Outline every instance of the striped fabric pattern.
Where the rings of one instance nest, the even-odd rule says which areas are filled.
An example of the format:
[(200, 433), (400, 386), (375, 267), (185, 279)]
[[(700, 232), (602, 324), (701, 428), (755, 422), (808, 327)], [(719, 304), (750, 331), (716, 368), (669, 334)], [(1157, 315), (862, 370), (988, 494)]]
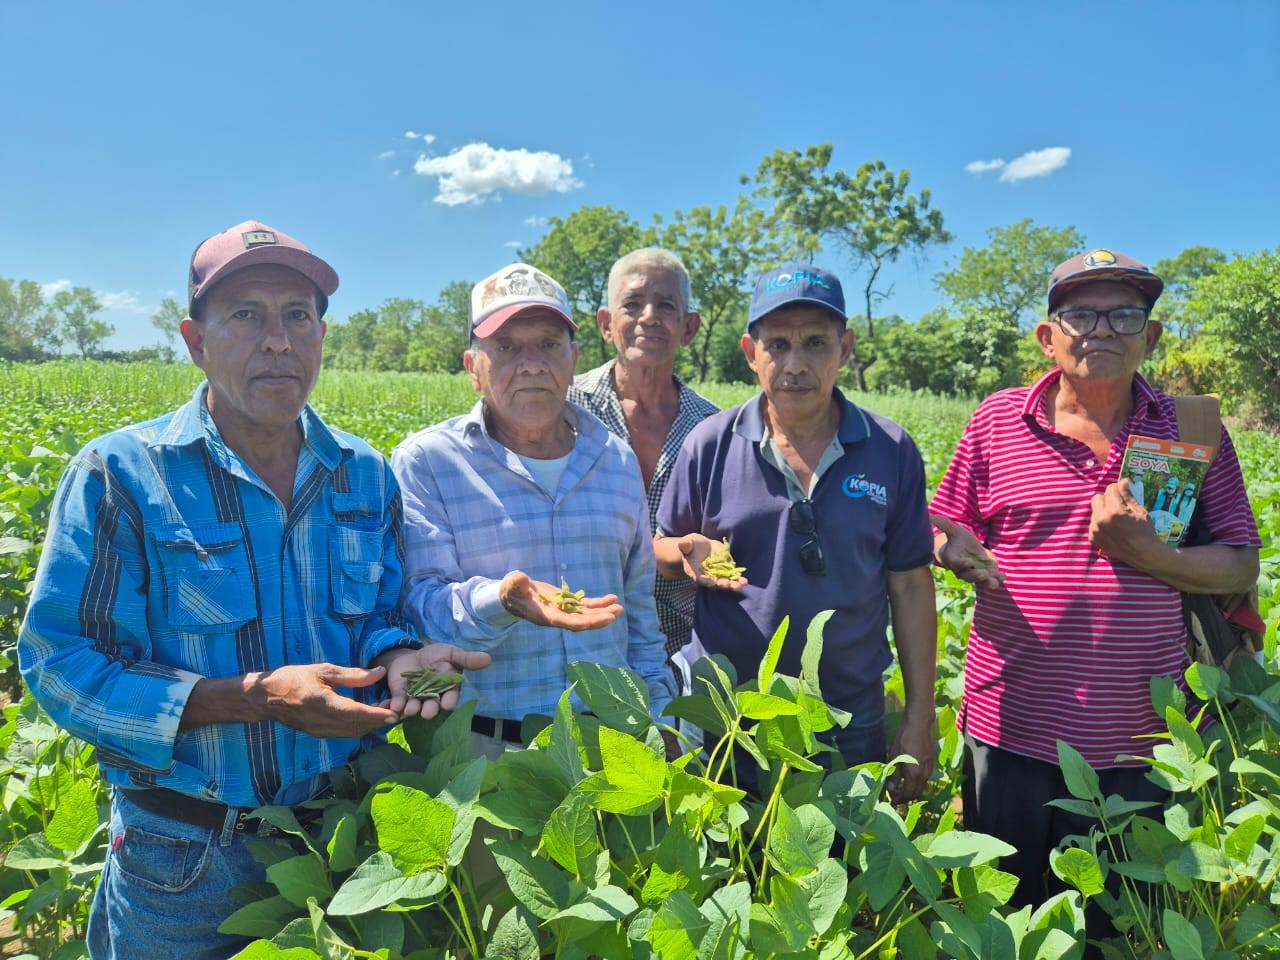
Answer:
[[(1179, 591), (1144, 573), (1101, 555), (1088, 541), (1092, 496), (1117, 479), (1125, 445), (1131, 433), (1172, 440), (1178, 436), (1174, 401), (1137, 376), (1134, 385), (1134, 411), (1112, 444), (1106, 463), (1098, 463), (1087, 445), (1055, 432), (1048, 423), (1047, 393), (1061, 372), (1054, 370), (1032, 387), (1001, 391), (984, 401), (972, 416), (930, 509), (974, 531), (993, 553), (1008, 578), (1003, 590), (979, 590), (966, 657), (962, 725), (974, 737), (1012, 752), (1057, 763), (1056, 740), (1065, 740), (1098, 768), (1134, 764), (1123, 755), (1150, 755), (1153, 742), (1137, 738), (1164, 728), (1150, 703), (1149, 682), (1153, 675), (1181, 677), (1187, 662)], [(1234, 448), (1224, 428), (1220, 450), (1201, 490), (1203, 517), (1216, 542), (1241, 546), (1261, 545)]]
[(358, 439), (328, 429), (308, 406), (300, 419), (304, 440), (289, 512), (242, 460), (223, 444), (207, 411), (203, 383), (192, 400), (173, 414), (97, 438), (71, 461), (56, 493), (47, 540), (18, 642), (24, 680), (56, 722), (95, 747), (105, 779), (123, 787), (158, 786), (238, 806), (301, 802), (323, 785), (327, 771), (347, 761), (362, 745), (358, 738), (322, 740), (272, 722), (210, 725), (178, 732), (187, 698), (199, 678), (235, 676), (300, 663), (368, 664), (382, 651), (417, 640), (396, 609), (405, 549), (399, 489), (384, 458)]

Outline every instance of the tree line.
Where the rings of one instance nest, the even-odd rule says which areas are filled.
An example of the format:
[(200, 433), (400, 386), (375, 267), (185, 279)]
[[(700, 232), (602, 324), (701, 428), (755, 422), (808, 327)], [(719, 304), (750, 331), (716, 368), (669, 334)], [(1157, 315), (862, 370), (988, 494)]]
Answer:
[[(866, 390), (921, 390), (943, 395), (980, 395), (1024, 382), (1047, 364), (1027, 332), (1041, 316), (1046, 281), (1055, 264), (1087, 248), (1086, 238), (1074, 227), (1039, 226), (1028, 220), (989, 229), (985, 247), (967, 247), (932, 278), (941, 304), (915, 320), (878, 312), (886, 296), (881, 270), (907, 254), (921, 254), (953, 240), (927, 190), (912, 191), (909, 171), (892, 171), (880, 160), (864, 163), (852, 172), (832, 165), (832, 145), (819, 143), (800, 150), (778, 150), (762, 159), (755, 173), (742, 176), (735, 203), (693, 207), (644, 224), (611, 206), (584, 206), (562, 218), (551, 218), (543, 238), (515, 255), (557, 277), (571, 298), (579, 324), (583, 369), (609, 358), (593, 318), (606, 303), (609, 266), (624, 252), (654, 244), (677, 252), (688, 268), (702, 329), (680, 359), (680, 373), (693, 380), (746, 381), (752, 378), (738, 347), (752, 284), (757, 275), (785, 260), (822, 261), (842, 275), (858, 339), (846, 382)], [(1165, 337), (1144, 372), (1170, 392), (1221, 392), (1225, 408), (1261, 426), (1280, 423), (1280, 355), (1270, 337), (1280, 326), (1280, 249), (1234, 256), (1210, 247), (1194, 247), (1150, 265), (1167, 283), (1154, 317), (1165, 324)], [(344, 369), (457, 372), (468, 340), (469, 280), (449, 283), (434, 302), (398, 297), (330, 322), (325, 364)], [(37, 360), (72, 352), (98, 358), (113, 328), (95, 316), (102, 308), (91, 290), (75, 288), (45, 296), (35, 282), (0, 280), (0, 359)], [(158, 346), (129, 356), (170, 357), (184, 306), (166, 299), (151, 321), (167, 338)]]

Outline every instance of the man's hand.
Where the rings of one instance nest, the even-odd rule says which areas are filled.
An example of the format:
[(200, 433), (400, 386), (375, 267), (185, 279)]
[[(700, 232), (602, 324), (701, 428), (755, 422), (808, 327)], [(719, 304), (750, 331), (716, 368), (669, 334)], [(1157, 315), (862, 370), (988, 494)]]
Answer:
[(740, 576), (735, 579), (718, 578), (707, 575), (703, 570), (703, 565), (714, 549), (720, 547), (721, 543), (698, 533), (691, 533), (678, 538), (665, 538), (679, 551), (681, 566), (685, 576), (700, 587), (740, 591), (749, 583), (746, 577)]
[(960, 579), (972, 583), (979, 588), (996, 589), (1004, 583), (1006, 576), (998, 567), (996, 559), (983, 545), (972, 531), (956, 524), (946, 517), (931, 513), (929, 519), (942, 535), (935, 540), (935, 558), (940, 565), (951, 571)]
[(406, 672), (427, 671), (439, 674), (483, 669), (491, 664), (492, 658), (487, 652), (467, 651), (444, 643), (433, 643), (418, 649), (398, 648), (386, 651), (374, 660), (374, 666), (385, 668), (390, 697), (378, 705), (387, 708), (399, 717), (419, 716), (431, 718), (443, 710), (451, 710), (458, 704), (459, 688), (454, 687), (446, 691), (437, 699), (429, 698), (421, 699), (410, 696), (408, 692), (409, 683), (405, 678)]
[(581, 608), (573, 613), (562, 610), (553, 602), (544, 602), (541, 597), (551, 597), (560, 592), (560, 587), (534, 580), (521, 571), (513, 571), (500, 582), (499, 595), (503, 607), (513, 614), (537, 625), (556, 627), (576, 631), (597, 629), (613, 623), (623, 612), (617, 596), (612, 594), (597, 598), (585, 597), (580, 600)]
[(1091, 501), (1092, 513), (1088, 540), (1105, 556), (1120, 561), (1140, 570), (1148, 570), (1153, 557), (1167, 550), (1144, 508), (1132, 495), (1127, 478), (1107, 486), (1103, 492), (1093, 496)]
[[(386, 673), (382, 667), (367, 669), (321, 663), (290, 665), (229, 680), (200, 680), (193, 692), (193, 702), (203, 685), (211, 698), (218, 695), (218, 689), (229, 682), (238, 685), (252, 707), (241, 720), (262, 718), (273, 720), (318, 738), (345, 738), (358, 737), (398, 722), (399, 715), (385, 706), (365, 704), (339, 692), (336, 688), (363, 688), (381, 681)], [(185, 716), (196, 705), (189, 701), (183, 720), (197, 726), (198, 718)]]
[(923, 713), (919, 719), (907, 717), (895, 738), (890, 751), (890, 758), (905, 754), (914, 757), (918, 763), (898, 765), (888, 784), (890, 799), (895, 803), (904, 803), (912, 801), (920, 797), (933, 772), (936, 741), (933, 717)]

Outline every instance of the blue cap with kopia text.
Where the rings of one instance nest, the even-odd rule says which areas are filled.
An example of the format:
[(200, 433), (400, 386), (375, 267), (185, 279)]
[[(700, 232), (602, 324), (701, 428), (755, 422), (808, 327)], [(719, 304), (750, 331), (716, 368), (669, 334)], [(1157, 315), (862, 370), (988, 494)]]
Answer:
[(827, 271), (809, 264), (793, 262), (771, 270), (758, 279), (751, 298), (748, 314), (748, 332), (756, 322), (775, 310), (794, 304), (809, 304), (825, 308), (844, 325), (847, 321), (843, 291), (839, 279)]

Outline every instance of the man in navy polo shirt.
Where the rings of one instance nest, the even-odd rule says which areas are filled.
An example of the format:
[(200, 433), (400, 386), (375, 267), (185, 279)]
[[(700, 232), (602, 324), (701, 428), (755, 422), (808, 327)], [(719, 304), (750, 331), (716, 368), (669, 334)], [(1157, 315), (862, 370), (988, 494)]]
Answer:
[[(896, 800), (918, 797), (933, 770), (936, 637), (931, 538), (922, 459), (911, 437), (898, 424), (849, 402), (835, 386), (837, 374), (852, 354), (855, 333), (848, 329), (840, 280), (823, 270), (797, 262), (761, 276), (751, 300), (742, 348), (763, 392), (745, 404), (705, 419), (686, 439), (659, 508), (655, 547), (662, 576), (692, 579), (698, 588), (689, 660), (704, 652), (725, 654), (742, 677), (754, 674), (772, 635), (785, 616), (791, 618), (778, 669), (798, 675), (807, 625), (819, 611), (835, 610), (825, 629), (820, 674), (824, 699), (853, 715), (850, 724), (824, 735), (849, 765), (885, 759), (883, 673), (892, 661), (885, 634), (890, 615), (905, 684), (907, 709), (891, 755), (910, 754), (918, 763), (901, 767), (890, 784)], [(703, 575), (702, 562), (724, 537), (746, 576), (733, 582)]]

